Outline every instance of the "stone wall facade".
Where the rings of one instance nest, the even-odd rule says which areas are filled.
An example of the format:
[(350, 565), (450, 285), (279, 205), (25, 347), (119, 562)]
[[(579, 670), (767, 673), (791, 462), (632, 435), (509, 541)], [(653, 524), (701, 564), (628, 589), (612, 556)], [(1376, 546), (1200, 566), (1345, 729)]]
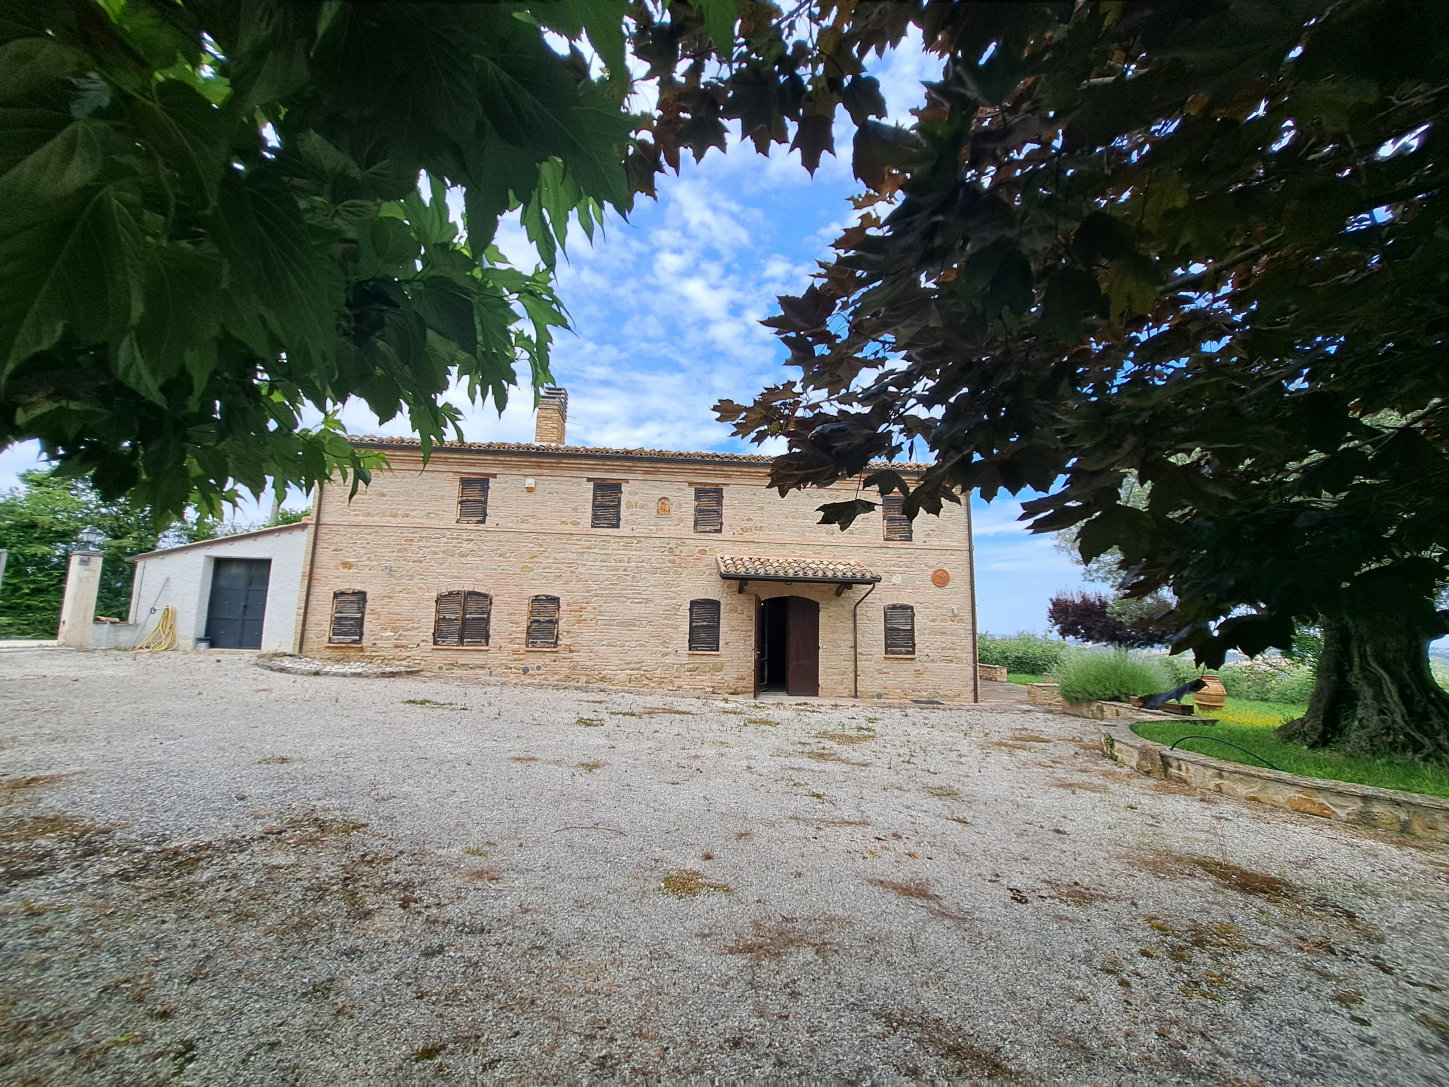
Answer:
[[(519, 678), (739, 695), (753, 692), (757, 600), (793, 595), (818, 601), (820, 695), (971, 701), (976, 689), (968, 514), (962, 505), (916, 519), (911, 542), (886, 542), (879, 511), (845, 530), (818, 524), (817, 505), (856, 494), (852, 485), (782, 496), (767, 487), (768, 458), (709, 454), (646, 454), (531, 446), (443, 447), (423, 466), (416, 446), (378, 442), (391, 464), (349, 503), (345, 489), (330, 486), (316, 496), (299, 653), (312, 658), (399, 661), (434, 669), (468, 668)], [(720, 554), (856, 562), (882, 577), (875, 587), (751, 580), (744, 588), (719, 576)], [(488, 593), (493, 598), (487, 647), (434, 646), (435, 598), (454, 590)], [(367, 593), (361, 645), (339, 645), (328, 640), (335, 592)], [(524, 644), (531, 596), (554, 595), (561, 601), (557, 649), (530, 649)], [(720, 601), (720, 651), (691, 653), (688, 642), (689, 604), (697, 598)], [(885, 656), (884, 606), (909, 603), (915, 610), (915, 657)], [(458, 523), (460, 478), (489, 478), (486, 524)], [(594, 482), (622, 483), (620, 527), (590, 527)], [(723, 488), (723, 532), (694, 532), (694, 487)]]

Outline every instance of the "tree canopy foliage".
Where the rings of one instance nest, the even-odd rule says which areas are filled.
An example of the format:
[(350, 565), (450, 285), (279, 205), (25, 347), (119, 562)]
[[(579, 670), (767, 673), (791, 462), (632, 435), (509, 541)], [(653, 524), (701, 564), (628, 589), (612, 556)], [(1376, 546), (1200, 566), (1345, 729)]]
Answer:
[[(1449, 180), (1449, 6), (1398, 0), (1141, 0), (1131, 3), (952, 4), (945, 15), (920, 6), (912, 17), (939, 21), (925, 40), (943, 64), (911, 131), (919, 147), (900, 172), (880, 178), (813, 285), (771, 319), (804, 377), (765, 391), (752, 405), (720, 404), (740, 434), (789, 440), (773, 476), (779, 487), (832, 483), (922, 438), (936, 462), (914, 488), (890, 471), (875, 474), (872, 484), (905, 493), (907, 512), (932, 511), (964, 490), (1046, 492), (1025, 505), (1034, 531), (1076, 528), (1085, 560), (1117, 547), (1129, 594), (1170, 588), (1177, 598), (1178, 647), (1216, 665), (1232, 647), (1250, 654), (1291, 643), (1295, 620), (1323, 626), (1319, 686), (1299, 734), (1310, 740), (1449, 759), (1449, 701), (1428, 676), (1426, 641), (1449, 630), (1435, 592), (1449, 577), (1449, 236), (1444, 189)], [(1151, 488), (1142, 510), (1119, 499), (1127, 472)], [(871, 504), (860, 500), (824, 506), (826, 520), (846, 523)]]
[[(90, 474), (103, 495), (128, 493), (170, 517), (192, 502), (209, 516), (241, 486), (309, 487), (335, 470), (366, 480), (372, 460), (348, 446), (334, 413), (354, 397), (385, 421), (402, 414), (428, 447), (456, 430), (461, 411), (443, 398), (453, 383), (502, 407), (519, 365), (547, 384), (550, 340), (567, 319), (551, 283), (554, 263), (572, 225), (591, 237), (609, 207), (626, 213), (635, 193), (654, 193), (656, 174), (724, 144), (727, 121), (763, 151), (789, 141), (812, 171), (832, 144), (832, 117), (842, 105), (863, 126), (854, 150), (858, 175), (872, 180), (900, 153), (902, 134), (872, 121), (885, 106), (859, 55), (900, 36), (916, 6), (874, 3), (872, 17), (816, 22), (754, 0), (524, 0), (469, 4), (256, 0), (0, 0), (0, 414), (0, 446), (34, 437), (71, 472)], [(542, 262), (531, 272), (508, 266), (491, 243), (501, 215), (516, 210)], [(635, 115), (630, 90), (651, 83), (655, 108)], [(445, 201), (453, 193), (462, 207), (460, 230)]]
[[(581, 39), (586, 22), (607, 56), (622, 39), (619, 4), (404, 5), (212, 0), (7, 0), (0, 8), (0, 243), (7, 273), (0, 285), (0, 443), (34, 436), (72, 472), (89, 472), (105, 495), (127, 492), (171, 516), (192, 500), (212, 514), (237, 482), (259, 492), (269, 479), (308, 487), (336, 467), (366, 476), (369, 461), (342, 438), (333, 411), (356, 396), (384, 421), (403, 412), (426, 443), (440, 439), (460, 413), (440, 398), (455, 378), (501, 405), (520, 361), (545, 378), (551, 330), (565, 323), (547, 268), (572, 215), (590, 231), (606, 206), (626, 207), (628, 191), (620, 153), (632, 125), (608, 83), (546, 45), (545, 30)], [(547, 264), (533, 273), (508, 267), (489, 245), (501, 213), (518, 206)], [(465, 192), (465, 232), (451, 222), (444, 195), (455, 184)], [(308, 409), (324, 414), (320, 426), (303, 427)]]
[[(48, 471), (22, 472), (19, 487), (0, 496), (0, 547), (8, 552), (0, 593), (0, 638), (55, 638), (71, 551), (81, 530), (92, 526), (104, 534), (102, 577), (95, 614), (125, 619), (128, 615), (134, 569), (124, 558), (155, 549), (160, 537), (150, 511), (123, 497), (112, 501), (101, 498), (87, 480)], [(184, 525), (169, 531), (188, 534)]]

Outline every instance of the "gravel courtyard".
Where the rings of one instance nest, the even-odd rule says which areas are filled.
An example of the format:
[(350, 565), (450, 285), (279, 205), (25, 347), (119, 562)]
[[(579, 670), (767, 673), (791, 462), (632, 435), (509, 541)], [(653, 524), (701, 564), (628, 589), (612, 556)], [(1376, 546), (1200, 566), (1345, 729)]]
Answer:
[(260, 669), (249, 655), (131, 654), (38, 649), (0, 651), (0, 1078), (8, 1084), (397, 1084), (448, 1082), (960, 1081), (1030, 1083), (1446, 1084), (1449, 1076), (1449, 848), (1211, 796), (1135, 776), (1101, 757), (1091, 723), (1006, 702), (974, 707), (722, 699), (508, 684), (457, 674), (378, 679), (288, 676)]

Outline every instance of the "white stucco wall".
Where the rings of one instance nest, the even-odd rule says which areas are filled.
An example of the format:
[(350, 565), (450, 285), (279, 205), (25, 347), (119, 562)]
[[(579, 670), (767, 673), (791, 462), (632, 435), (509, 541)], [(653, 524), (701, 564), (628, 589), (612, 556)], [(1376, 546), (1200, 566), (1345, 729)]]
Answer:
[(261, 649), (289, 652), (295, 647), (295, 630), (308, 534), (306, 522), (291, 526), (230, 537), (137, 556), (130, 621), (141, 626), (143, 635), (152, 631), (165, 605), (175, 606), (178, 647), (193, 650), (197, 639), (204, 635), (215, 559), (221, 558), (242, 559), (269, 559), (271, 563)]

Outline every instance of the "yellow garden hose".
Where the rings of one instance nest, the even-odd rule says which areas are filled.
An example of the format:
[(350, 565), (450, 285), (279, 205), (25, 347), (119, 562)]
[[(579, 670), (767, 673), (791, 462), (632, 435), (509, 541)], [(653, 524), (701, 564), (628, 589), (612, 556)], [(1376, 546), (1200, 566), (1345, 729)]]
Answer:
[(139, 643), (135, 647), (135, 651), (161, 651), (175, 649), (177, 645), (175, 626), (175, 606), (167, 605), (163, 610), (155, 628)]

